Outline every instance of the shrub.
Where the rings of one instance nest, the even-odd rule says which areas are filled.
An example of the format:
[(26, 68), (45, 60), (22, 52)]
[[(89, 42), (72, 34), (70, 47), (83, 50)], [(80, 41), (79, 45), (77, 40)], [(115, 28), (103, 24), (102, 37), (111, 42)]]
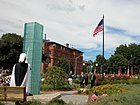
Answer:
[(80, 80), (77, 78), (75, 79), (73, 79), (73, 83), (78, 84), (80, 84)]
[(63, 87), (57, 88), (60, 90), (67, 91), (72, 90), (73, 86), (73, 85), (66, 84), (66, 85), (61, 86)]
[(44, 83), (41, 83), (41, 85), (40, 89), (44, 91), (47, 90), (48, 90), (48, 86)]
[(66, 76), (65, 70), (64, 72), (61, 68), (54, 66), (52, 67), (48, 67), (44, 76), (45, 79), (42, 84), (45, 84), (44, 87), (45, 87), (45, 85), (47, 86), (48, 89), (48, 87), (53, 89), (53, 90), (62, 88), (64, 85), (68, 84), (65, 80), (65, 74)]

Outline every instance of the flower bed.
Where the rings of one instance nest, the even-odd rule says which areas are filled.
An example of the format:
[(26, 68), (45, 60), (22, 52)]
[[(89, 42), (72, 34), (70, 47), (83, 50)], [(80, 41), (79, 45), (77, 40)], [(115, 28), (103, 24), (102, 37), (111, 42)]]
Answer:
[(108, 84), (106, 85), (96, 86), (91, 89), (92, 93), (96, 92), (100, 95), (105, 94), (111, 95), (112, 94), (123, 92), (127, 92), (128, 90), (117, 86), (115, 85)]
[(77, 92), (77, 94), (88, 95), (93, 95), (95, 93), (99, 95), (100, 96), (102, 96), (104, 94), (112, 95), (113, 94), (125, 92), (128, 92), (128, 90), (124, 88), (123, 88), (119, 85), (120, 86), (116, 85), (107, 84), (107, 85), (94, 86), (92, 89), (84, 88), (79, 88)]

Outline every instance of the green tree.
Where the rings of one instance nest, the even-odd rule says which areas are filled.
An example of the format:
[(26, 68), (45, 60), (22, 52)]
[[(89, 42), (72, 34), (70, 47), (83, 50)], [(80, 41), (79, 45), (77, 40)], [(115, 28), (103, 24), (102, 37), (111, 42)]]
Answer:
[(119, 68), (121, 68), (124, 73), (125, 71), (125, 69), (128, 64), (128, 60), (121, 55), (117, 54), (112, 56), (111, 56), (108, 61), (109, 67), (113, 69), (114, 70), (112, 71), (117, 73)]
[(93, 67), (93, 63), (92, 60), (87, 60), (89, 61), (83, 61), (83, 66), (82, 69), (84, 73), (85, 71), (85, 73), (93, 70), (92, 67)]
[(96, 65), (97, 64), (98, 64), (97, 71), (97, 73), (101, 73), (106, 72), (106, 60), (102, 55), (98, 55), (97, 54), (96, 59), (93, 64), (94, 64), (94, 68)]
[(70, 71), (74, 71), (74, 67), (71, 63), (70, 64), (68, 60), (63, 59), (59, 59), (58, 63), (54, 66), (56, 66), (62, 68), (68, 75)]
[(83, 65), (82, 69), (85, 73), (87, 69), (88, 71), (88, 65), (87, 60), (86, 62), (84, 59), (83, 64)]
[(121, 55), (125, 58), (129, 60), (130, 56), (129, 48), (128, 48), (126, 44), (124, 45), (120, 45), (120, 46), (116, 48), (115, 55), (117, 54)]
[(120, 46), (116, 48), (115, 55), (117, 54), (121, 55), (128, 60), (128, 65), (132, 67), (133, 67), (134, 70), (138, 70), (136, 71), (137, 73), (140, 68), (140, 64), (139, 66), (140, 62), (140, 45), (134, 44), (136, 43), (132, 43), (127, 46), (126, 44), (124, 45), (120, 45)]
[(59, 67), (54, 66), (52, 67), (48, 67), (44, 76), (45, 77), (45, 81), (46, 85), (52, 87), (52, 89), (56, 90), (54, 89), (60, 89), (61, 88), (66, 84), (68, 83), (65, 81), (65, 77), (66, 75), (65, 71), (64, 71)]
[(22, 51), (23, 42), (23, 38), (21, 36), (14, 33), (9, 33), (2, 35), (2, 37), (0, 39), (0, 65), (5, 69), (11, 69), (15, 63), (17, 63), (19, 56)]

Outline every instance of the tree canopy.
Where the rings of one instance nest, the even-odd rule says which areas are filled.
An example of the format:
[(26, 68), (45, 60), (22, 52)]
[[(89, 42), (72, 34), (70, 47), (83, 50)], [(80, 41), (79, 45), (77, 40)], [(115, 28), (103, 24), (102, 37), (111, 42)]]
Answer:
[(70, 71), (74, 71), (74, 67), (73, 64), (69, 63), (69, 61), (64, 59), (59, 59), (58, 64), (57, 62), (56, 66), (62, 68), (68, 75)]
[(18, 60), (19, 56), (22, 51), (23, 41), (23, 37), (22, 39), (21, 35), (18, 35), (14, 33), (6, 33), (8, 34), (4, 34), (0, 39), (0, 63), (1, 67), (3, 67), (5, 69), (11, 69), (13, 66)]
[(96, 58), (96, 60), (94, 62), (94, 68), (95, 66), (95, 65), (97, 62), (99, 67), (97, 68), (100, 69), (102, 64), (103, 66), (104, 64), (104, 71), (108, 73), (112, 73), (116, 72), (117, 73), (119, 68), (121, 68), (123, 73), (126, 73), (126, 68), (127, 70), (129, 66), (130, 67), (134, 69), (136, 71), (134, 72), (139, 72), (140, 66), (140, 45), (138, 45), (134, 43), (127, 45), (126, 44), (122, 45), (120, 45), (120, 46), (116, 48), (115, 53), (114, 55), (113, 55), (108, 59), (103, 58), (101, 55), (97, 55)]

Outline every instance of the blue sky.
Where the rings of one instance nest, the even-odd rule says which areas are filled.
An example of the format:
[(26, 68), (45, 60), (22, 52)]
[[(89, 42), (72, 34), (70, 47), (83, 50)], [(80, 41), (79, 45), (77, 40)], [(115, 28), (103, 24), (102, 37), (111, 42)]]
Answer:
[(0, 0), (0, 35), (7, 33), (15, 33), (19, 34), (23, 36), (24, 23), (33, 22), (38, 22), (44, 26), (44, 34), (46, 33), (48, 39), (59, 43), (65, 45), (67, 42), (71, 46), (84, 52), (84, 60), (94, 60), (98, 54), (102, 54), (102, 31), (96, 37), (92, 37), (93, 31), (98, 24), (101, 19), (104, 13), (105, 31), (105, 58), (109, 58), (114, 52), (115, 48), (122, 44), (127, 44), (134, 43), (139, 44), (140, 36), (140, 26), (139, 22), (140, 16), (139, 9), (140, 11), (140, 0)]

